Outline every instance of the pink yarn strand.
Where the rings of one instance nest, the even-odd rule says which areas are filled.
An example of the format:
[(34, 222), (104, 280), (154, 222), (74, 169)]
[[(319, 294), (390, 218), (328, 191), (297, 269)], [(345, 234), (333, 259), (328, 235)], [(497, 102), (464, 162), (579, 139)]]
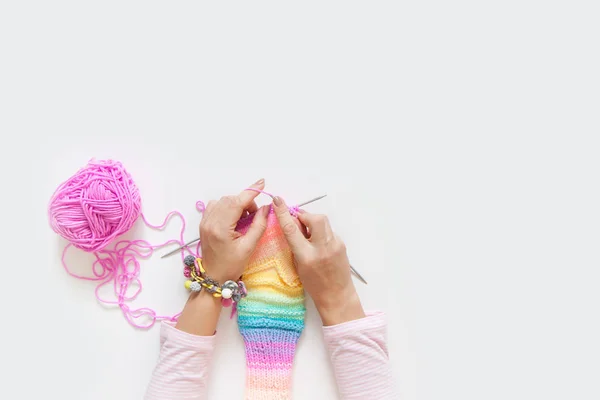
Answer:
[(258, 189), (249, 187), (249, 188), (244, 189), (247, 190), (252, 191), (264, 194), (272, 198), (276, 197), (272, 194), (268, 192)]
[[(62, 262), (64, 268), (69, 275), (79, 279), (95, 281), (101, 281), (95, 289), (95, 296), (100, 303), (119, 306), (128, 322), (134, 327), (144, 329), (151, 328), (158, 320), (165, 320), (176, 321), (180, 313), (173, 316), (159, 316), (153, 309), (145, 307), (133, 309), (126, 303), (134, 300), (144, 288), (139, 278), (141, 267), (140, 260), (149, 258), (153, 255), (155, 250), (170, 244), (176, 244), (180, 246), (184, 244), (183, 235), (186, 226), (184, 216), (180, 213), (175, 211), (168, 214), (162, 223), (158, 225), (151, 224), (142, 213), (142, 219), (149, 228), (160, 230), (164, 229), (173, 217), (179, 217), (182, 222), (178, 240), (173, 239), (154, 245), (144, 240), (121, 240), (115, 243), (111, 249), (107, 248), (93, 253), (96, 259), (92, 265), (92, 276), (84, 276), (71, 272), (67, 264), (66, 259), (67, 250), (73, 245), (68, 244), (63, 251)], [(112, 286), (114, 299), (107, 299), (100, 294), (101, 289), (110, 283)], [(133, 286), (137, 286), (136, 291), (130, 292)], [(138, 322), (144, 319), (146, 322)]]

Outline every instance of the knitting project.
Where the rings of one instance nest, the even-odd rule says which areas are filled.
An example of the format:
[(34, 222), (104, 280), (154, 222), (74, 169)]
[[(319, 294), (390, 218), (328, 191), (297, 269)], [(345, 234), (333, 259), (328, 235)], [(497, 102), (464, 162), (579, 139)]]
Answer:
[[(267, 227), (255, 250), (243, 275), (243, 279), (249, 294), (238, 304), (238, 326), (244, 341), (247, 367), (246, 388), (246, 399), (258, 400), (291, 399), (292, 367), (296, 346), (304, 326), (305, 307), (304, 302), (304, 291), (295, 269), (292, 254), (272, 207), (267, 217)], [(253, 218), (248, 217), (239, 221), (237, 230), (244, 234), (248, 229)]]

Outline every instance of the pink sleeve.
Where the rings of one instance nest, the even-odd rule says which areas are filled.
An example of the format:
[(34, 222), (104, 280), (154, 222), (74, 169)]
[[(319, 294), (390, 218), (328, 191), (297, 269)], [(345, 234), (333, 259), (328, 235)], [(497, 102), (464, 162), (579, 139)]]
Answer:
[(161, 328), (161, 345), (159, 359), (154, 371), (145, 396), (145, 400), (161, 400), (188, 399), (203, 400), (207, 398), (207, 380), (210, 362), (212, 358), (215, 342), (215, 336), (196, 336), (177, 330), (172, 322), (163, 322)]
[(383, 313), (368, 313), (366, 317), (361, 319), (323, 328), (325, 340), (333, 366), (339, 392), (341, 399), (399, 399), (389, 361), (386, 332), (387, 324)]

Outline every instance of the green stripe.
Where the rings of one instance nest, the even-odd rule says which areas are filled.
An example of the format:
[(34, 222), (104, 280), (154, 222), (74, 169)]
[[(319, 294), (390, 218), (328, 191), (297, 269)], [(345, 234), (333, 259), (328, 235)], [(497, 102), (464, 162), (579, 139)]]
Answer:
[(265, 310), (262, 312), (279, 312), (283, 311), (293, 313), (303, 313), (307, 310), (304, 305), (271, 304), (262, 303), (256, 302), (250, 302), (246, 301), (239, 304), (237, 309), (240, 311), (254, 312), (258, 312), (258, 310)]
[(254, 290), (249, 292), (246, 298), (244, 298), (240, 304), (247, 301), (261, 302), (266, 304), (281, 303), (295, 305), (304, 304), (304, 296), (292, 297), (284, 294), (268, 292)]

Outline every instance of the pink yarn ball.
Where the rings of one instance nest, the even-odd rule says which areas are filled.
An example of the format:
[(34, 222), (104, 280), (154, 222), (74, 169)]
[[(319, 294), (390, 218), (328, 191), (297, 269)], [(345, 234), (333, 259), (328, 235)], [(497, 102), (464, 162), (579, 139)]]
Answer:
[(106, 247), (116, 237), (128, 231), (133, 225), (141, 213), (141, 199), (139, 191), (132, 178), (120, 162), (109, 160), (91, 160), (85, 167), (81, 169), (73, 176), (59, 186), (51, 198), (48, 212), (50, 224), (53, 230), (78, 248), (89, 252), (98, 251)]

